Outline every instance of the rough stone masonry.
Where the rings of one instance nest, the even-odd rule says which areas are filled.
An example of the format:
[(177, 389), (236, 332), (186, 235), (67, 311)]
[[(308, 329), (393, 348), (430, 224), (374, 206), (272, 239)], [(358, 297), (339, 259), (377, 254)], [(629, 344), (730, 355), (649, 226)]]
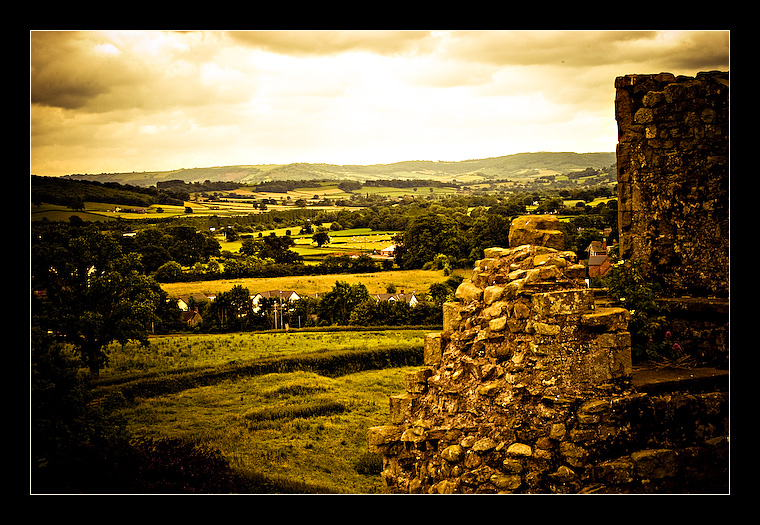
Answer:
[(710, 71), (698, 73), (695, 77), (677, 76), (670, 73), (620, 76), (616, 80), (615, 114), (618, 126), (617, 164), (618, 214), (621, 259), (638, 260), (648, 279), (661, 285), (662, 305), (667, 308), (669, 329), (687, 353), (701, 363), (728, 367), (729, 279), (729, 72)]
[(668, 73), (653, 75), (626, 75), (616, 79), (615, 113), (618, 126), (617, 164), (620, 258), (640, 260), (650, 278), (659, 282), (666, 296), (728, 297), (729, 245), (729, 73), (712, 71), (699, 73), (694, 77), (678, 76)]
[[(406, 393), (390, 397), (390, 424), (368, 429), (369, 449), (384, 456), (383, 482), (387, 493), (447, 494), (452, 493), (532, 493), (635, 492), (639, 490), (665, 490), (688, 472), (699, 472), (699, 461), (714, 461), (726, 430), (719, 415), (728, 401), (721, 396), (690, 396), (679, 404), (688, 407), (688, 433), (700, 432), (700, 441), (715, 439), (710, 454), (682, 454), (676, 449), (694, 441), (675, 431), (666, 441), (654, 430), (671, 403), (633, 391), (630, 380), (632, 371), (628, 311), (621, 308), (594, 308), (593, 292), (584, 285), (585, 269), (573, 252), (541, 245), (547, 243), (557, 245), (561, 238), (556, 217), (528, 216), (513, 222), (510, 238), (517, 246), (489, 249), (456, 291), (457, 302), (445, 303), (443, 332), (425, 336), (424, 369), (408, 375)], [(684, 463), (683, 458), (700, 458)]]

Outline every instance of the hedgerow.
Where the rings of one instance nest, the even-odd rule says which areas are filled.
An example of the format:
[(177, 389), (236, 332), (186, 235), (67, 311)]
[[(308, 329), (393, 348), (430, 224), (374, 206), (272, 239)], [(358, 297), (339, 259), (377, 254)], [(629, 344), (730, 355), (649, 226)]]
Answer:
[(99, 382), (95, 387), (94, 393), (98, 397), (112, 397), (118, 392), (128, 403), (137, 398), (146, 398), (173, 393), (188, 389), (211, 385), (222, 381), (263, 374), (302, 371), (312, 372), (329, 377), (336, 377), (367, 370), (421, 365), (423, 358), (423, 346), (330, 351), (233, 363), (220, 366), (158, 373), (123, 382)]

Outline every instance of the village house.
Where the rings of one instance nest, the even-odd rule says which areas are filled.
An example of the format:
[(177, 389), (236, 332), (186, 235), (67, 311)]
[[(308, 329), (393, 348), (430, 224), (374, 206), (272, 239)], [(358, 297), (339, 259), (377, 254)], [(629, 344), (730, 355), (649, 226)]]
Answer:
[(592, 241), (587, 248), (586, 251), (588, 255), (588, 277), (591, 278), (604, 276), (608, 272), (612, 265), (610, 258), (608, 256), (609, 250), (606, 239), (601, 240), (603, 241)]
[(189, 311), (191, 304), (196, 304), (202, 302), (206, 302), (213, 301), (214, 296), (209, 296), (200, 292), (195, 294), (180, 296), (177, 301), (179, 309), (185, 312)]
[(202, 316), (199, 314), (197, 306), (191, 311), (182, 311), (181, 316), (182, 321), (188, 325), (188, 326), (192, 327), (202, 322)]
[(612, 266), (609, 257), (606, 255), (594, 255), (588, 258), (588, 274), (589, 278), (604, 276)]
[(293, 291), (274, 290), (272, 291), (259, 292), (250, 297), (253, 304), (253, 312), (258, 313), (261, 308), (261, 301), (265, 299), (275, 299), (280, 306), (284, 303), (293, 303), (302, 297), (297, 292)]
[(401, 293), (392, 293), (370, 294), (370, 297), (378, 301), (399, 301), (408, 303), (412, 307), (416, 306), (419, 302), (414, 292), (411, 294), (405, 294), (403, 289)]
[(592, 241), (586, 249), (585, 251), (587, 252), (589, 258), (593, 256), (606, 256), (608, 252), (606, 239), (599, 241)]
[(393, 257), (395, 253), (396, 245), (394, 244), (386, 247), (380, 250), (379, 251), (380, 255), (387, 257)]

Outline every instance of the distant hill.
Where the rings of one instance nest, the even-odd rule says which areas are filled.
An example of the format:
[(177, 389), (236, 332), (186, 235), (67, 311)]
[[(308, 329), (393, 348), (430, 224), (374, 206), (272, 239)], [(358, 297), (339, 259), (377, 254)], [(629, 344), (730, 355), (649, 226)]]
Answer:
[(342, 165), (299, 163), (280, 165), (245, 165), (183, 169), (171, 171), (89, 174), (77, 174), (67, 175), (61, 178), (94, 181), (103, 183), (112, 182), (142, 187), (155, 186), (158, 181), (181, 180), (187, 183), (210, 181), (224, 181), (251, 184), (281, 180), (318, 180), (366, 182), (370, 180), (407, 179), (425, 179), (447, 181), (457, 180), (464, 181), (475, 179), (486, 180), (517, 180), (550, 172), (563, 173), (589, 168), (600, 169), (616, 164), (615, 152), (587, 153), (557, 152), (535, 152), (482, 159), (451, 162), (425, 161), (407, 161), (389, 164), (365, 165)]

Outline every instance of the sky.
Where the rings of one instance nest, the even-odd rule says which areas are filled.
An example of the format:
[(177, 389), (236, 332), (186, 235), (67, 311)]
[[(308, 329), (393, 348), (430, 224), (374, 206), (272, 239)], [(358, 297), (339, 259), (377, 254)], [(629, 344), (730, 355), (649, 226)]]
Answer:
[(729, 31), (515, 31), (358, 30), (274, 31), (86, 31), (30, 31), (30, 173), (40, 175), (158, 171), (198, 167), (297, 163), (384, 164), (408, 160), (458, 161), (540, 151), (613, 152), (618, 141), (614, 113), (615, 77), (630, 74), (669, 73), (692, 76), (700, 71), (729, 70)]

